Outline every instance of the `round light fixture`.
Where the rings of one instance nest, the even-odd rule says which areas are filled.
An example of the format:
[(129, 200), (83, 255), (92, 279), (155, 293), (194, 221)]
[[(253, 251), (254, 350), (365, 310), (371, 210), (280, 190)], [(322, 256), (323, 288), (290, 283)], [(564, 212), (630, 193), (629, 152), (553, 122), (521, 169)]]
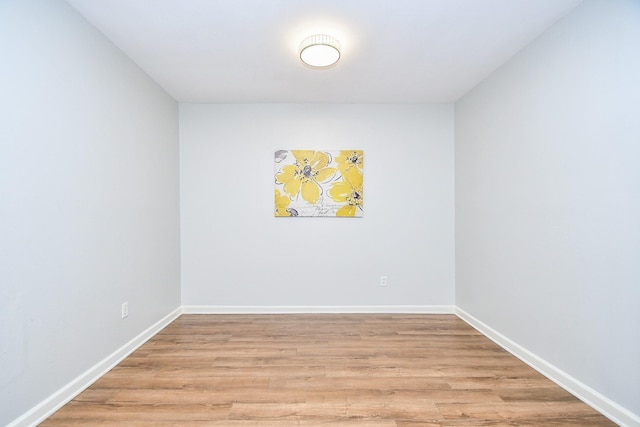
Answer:
[(326, 68), (335, 64), (340, 58), (340, 44), (338, 40), (328, 35), (321, 34), (317, 34), (305, 38), (301, 43), (299, 48), (300, 58), (307, 66), (314, 68)]

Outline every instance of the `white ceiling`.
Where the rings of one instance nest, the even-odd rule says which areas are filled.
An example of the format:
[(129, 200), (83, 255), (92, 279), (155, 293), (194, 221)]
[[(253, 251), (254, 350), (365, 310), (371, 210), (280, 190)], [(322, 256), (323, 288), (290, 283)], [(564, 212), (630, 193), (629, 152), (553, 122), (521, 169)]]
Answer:
[[(66, 0), (123, 51), (179, 102), (197, 103), (447, 103), (457, 100), (583, 0)], [(299, 61), (297, 47), (304, 37), (318, 33), (328, 33), (339, 39), (342, 45), (342, 58), (335, 67), (324, 70), (309, 69)]]

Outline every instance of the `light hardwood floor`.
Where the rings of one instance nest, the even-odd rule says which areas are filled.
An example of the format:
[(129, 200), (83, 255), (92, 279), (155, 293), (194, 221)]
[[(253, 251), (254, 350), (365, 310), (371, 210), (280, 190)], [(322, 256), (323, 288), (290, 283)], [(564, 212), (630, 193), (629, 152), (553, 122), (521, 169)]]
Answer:
[(609, 426), (616, 425), (502, 349), (454, 315), (364, 315), (305, 314), (301, 315), (183, 315), (47, 420), (41, 426), (321, 426), (412, 427), (419, 426)]

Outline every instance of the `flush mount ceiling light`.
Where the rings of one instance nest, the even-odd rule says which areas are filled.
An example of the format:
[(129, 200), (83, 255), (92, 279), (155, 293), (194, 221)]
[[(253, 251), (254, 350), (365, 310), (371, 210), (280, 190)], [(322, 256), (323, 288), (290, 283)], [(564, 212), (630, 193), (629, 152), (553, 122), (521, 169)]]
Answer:
[(321, 34), (317, 34), (308, 37), (303, 40), (299, 47), (300, 59), (308, 66), (314, 68), (327, 68), (335, 64), (340, 58), (340, 44), (338, 40), (328, 35)]

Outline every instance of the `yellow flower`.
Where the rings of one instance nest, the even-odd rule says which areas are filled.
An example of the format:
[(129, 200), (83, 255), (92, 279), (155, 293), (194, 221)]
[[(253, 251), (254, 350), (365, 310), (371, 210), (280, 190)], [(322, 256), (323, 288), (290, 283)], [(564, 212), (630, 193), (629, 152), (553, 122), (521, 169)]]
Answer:
[(288, 205), (290, 204), (290, 200), (288, 196), (281, 194), (279, 190), (275, 189), (275, 216), (291, 216), (291, 213), (287, 209)]
[(352, 170), (355, 169), (362, 172), (363, 166), (363, 150), (342, 150), (339, 155), (335, 158), (338, 168), (343, 174)]
[(337, 169), (328, 166), (331, 160), (328, 154), (322, 152), (310, 150), (292, 150), (291, 152), (296, 160), (294, 164), (284, 166), (276, 176), (276, 182), (282, 184), (284, 192), (292, 198), (297, 197), (299, 193), (304, 200), (311, 204), (315, 204), (321, 199), (322, 191), (321, 183), (327, 182), (332, 179)]
[(329, 196), (335, 201), (341, 203), (346, 203), (336, 212), (336, 216), (355, 216), (358, 209), (363, 210), (363, 182), (362, 173), (356, 169), (353, 169), (348, 172), (350, 177), (343, 175), (343, 180), (333, 183), (328, 192)]

